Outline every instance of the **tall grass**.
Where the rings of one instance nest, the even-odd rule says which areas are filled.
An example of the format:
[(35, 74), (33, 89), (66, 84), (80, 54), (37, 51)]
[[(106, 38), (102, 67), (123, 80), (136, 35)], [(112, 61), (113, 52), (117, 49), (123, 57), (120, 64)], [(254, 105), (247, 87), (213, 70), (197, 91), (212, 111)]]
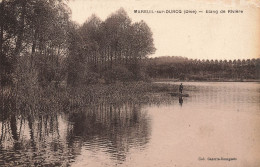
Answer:
[(53, 112), (70, 112), (77, 108), (88, 106), (97, 105), (106, 103), (113, 104), (122, 104), (127, 102), (140, 103), (160, 104), (161, 103), (170, 103), (173, 99), (166, 93), (178, 90), (178, 85), (160, 84), (141, 82), (129, 82), (125, 83), (119, 82), (111, 84), (99, 84), (76, 87), (62, 87), (48, 86), (43, 88), (33, 81), (35, 78), (32, 76), (36, 75), (32, 72), (25, 82), (25, 83), (16, 85), (14, 88), (5, 88), (4, 92), (4, 96), (1, 96), (2, 100), (5, 100), (4, 105), (1, 104), (1, 110), (11, 113), (19, 113), (25, 116), (28, 115), (33, 115), (39, 113), (44, 113), (49, 114)]

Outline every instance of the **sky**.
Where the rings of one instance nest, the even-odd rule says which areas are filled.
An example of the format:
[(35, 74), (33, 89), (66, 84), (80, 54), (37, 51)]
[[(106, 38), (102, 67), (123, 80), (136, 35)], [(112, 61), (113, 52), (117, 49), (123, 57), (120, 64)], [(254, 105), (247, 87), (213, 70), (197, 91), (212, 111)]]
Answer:
[[(144, 20), (152, 30), (153, 34), (154, 43), (156, 50), (155, 54), (149, 56), (151, 57), (168, 56), (181, 56), (196, 59), (223, 59), (232, 60), (237, 59), (260, 58), (260, 0), (172, 0), (70, 0), (69, 5), (72, 11), (72, 20), (80, 24), (84, 23), (92, 14), (95, 14), (103, 20), (120, 8), (123, 7), (133, 22)], [(163, 11), (170, 10), (181, 10), (182, 14), (172, 13), (156, 13), (157, 10)], [(155, 13), (134, 13), (134, 10), (153, 10)], [(227, 13), (228, 10), (242, 10), (244, 13)], [(196, 14), (192, 13), (184, 14), (183, 10), (197, 10)], [(206, 13), (206, 10), (218, 10), (218, 14), (212, 13)], [(225, 10), (227, 12), (220, 14), (221, 10)], [(203, 11), (203, 13), (198, 13), (198, 11)]]

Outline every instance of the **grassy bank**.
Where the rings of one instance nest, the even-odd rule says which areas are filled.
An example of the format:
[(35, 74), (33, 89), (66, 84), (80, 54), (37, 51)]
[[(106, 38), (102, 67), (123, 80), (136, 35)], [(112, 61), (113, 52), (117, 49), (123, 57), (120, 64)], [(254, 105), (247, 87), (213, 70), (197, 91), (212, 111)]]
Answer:
[(130, 101), (136, 103), (161, 103), (170, 101), (169, 97), (167, 93), (179, 90), (178, 89), (178, 85), (162, 84), (154, 83), (138, 82), (122, 83), (118, 83), (105, 85), (105, 84), (96, 85), (88, 86), (83, 88), (77, 87), (79, 88), (73, 88), (65, 89), (61, 92), (65, 94), (65, 103), (68, 106), (76, 107), (88, 105), (96, 105), (102, 103), (118, 104), (123, 103)]
[(19, 87), (13, 88), (7, 88), (4, 90), (4, 94), (1, 98), (1, 109), (7, 113), (20, 112), (24, 114), (46, 113), (46, 114), (54, 112), (70, 112), (77, 108), (88, 106), (98, 105), (103, 104), (123, 104), (127, 102), (136, 103), (147, 103), (152, 104), (171, 103), (174, 99), (167, 93), (178, 91), (178, 85), (166, 84), (153, 83), (141, 82), (129, 82), (125, 83), (119, 82), (118, 83), (108, 84), (99, 84), (86, 86), (76, 87), (63, 87), (55, 88), (54, 86), (50, 86), (45, 88), (37, 87), (33, 87), (24, 89)]

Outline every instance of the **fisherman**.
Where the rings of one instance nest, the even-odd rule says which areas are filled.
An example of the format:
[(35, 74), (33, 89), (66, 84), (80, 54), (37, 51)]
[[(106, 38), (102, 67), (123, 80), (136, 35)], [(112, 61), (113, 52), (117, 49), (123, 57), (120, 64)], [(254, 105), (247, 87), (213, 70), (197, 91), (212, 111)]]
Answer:
[(183, 89), (183, 87), (182, 82), (179, 87), (179, 91), (182, 95)]

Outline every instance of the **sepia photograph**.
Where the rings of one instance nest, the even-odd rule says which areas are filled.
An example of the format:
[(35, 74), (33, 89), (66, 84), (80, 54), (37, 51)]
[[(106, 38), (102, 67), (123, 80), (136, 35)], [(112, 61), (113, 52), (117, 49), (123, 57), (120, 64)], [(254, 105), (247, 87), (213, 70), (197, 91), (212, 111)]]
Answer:
[(255, 0), (0, 0), (0, 166), (7, 167), (168, 167), (260, 167), (260, 0)]

